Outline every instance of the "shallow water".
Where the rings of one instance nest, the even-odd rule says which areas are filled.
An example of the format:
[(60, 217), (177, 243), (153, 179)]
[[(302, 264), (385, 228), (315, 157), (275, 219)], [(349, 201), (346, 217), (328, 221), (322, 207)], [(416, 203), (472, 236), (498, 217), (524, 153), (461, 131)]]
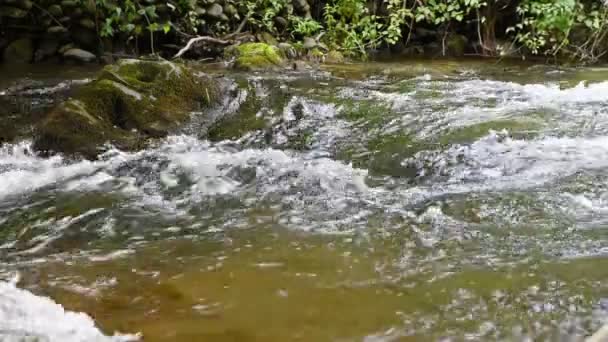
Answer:
[[(96, 161), (78, 161), (62, 156), (43, 158), (31, 151), (28, 134), (33, 115), (19, 122), (20, 133), (0, 148), (0, 272), (7, 281), (0, 283), (0, 326), (0, 336), (36, 336), (55, 341), (123, 340), (135, 337), (113, 333), (141, 333), (144, 341), (331, 341), (526, 340), (583, 339), (608, 321), (608, 204), (608, 111), (608, 72), (603, 69), (555, 69), (551, 67), (471, 61), (411, 61), (330, 67), (310, 73), (225, 75), (235, 81), (234, 96), (216, 110), (221, 122), (209, 128), (197, 121), (197, 113), (188, 127), (141, 152), (122, 152), (111, 147)], [(63, 93), (56, 81), (35, 86), (34, 94)], [(57, 315), (63, 319), (57, 326), (24, 322), (44, 322)], [(19, 273), (20, 291), (8, 281)], [(73, 312), (85, 312), (89, 317), (72, 318)], [(47, 297), (71, 311), (58, 314), (59, 307)], [(72, 78), (85, 83), (87, 73)], [(62, 99), (48, 96), (48, 106)], [(70, 327), (71, 335), (55, 326)]]

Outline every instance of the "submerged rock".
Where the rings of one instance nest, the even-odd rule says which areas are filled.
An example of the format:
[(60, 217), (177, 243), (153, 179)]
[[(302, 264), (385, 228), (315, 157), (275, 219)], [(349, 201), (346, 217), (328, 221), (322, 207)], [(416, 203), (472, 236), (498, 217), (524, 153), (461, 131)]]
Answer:
[(277, 47), (262, 43), (248, 43), (227, 49), (226, 53), (235, 57), (235, 67), (239, 69), (248, 70), (269, 69), (283, 64), (283, 58), (280, 51)]
[(104, 143), (108, 142), (120, 148), (130, 150), (140, 147), (151, 138), (163, 136), (189, 118), (189, 113), (215, 101), (217, 93), (217, 87), (214, 81), (196, 76), (184, 66), (165, 61), (120, 60), (117, 64), (106, 66), (99, 75), (97, 80), (82, 87), (72, 98), (58, 106), (38, 125), (34, 148), (47, 152), (62, 152), (72, 154), (80, 154), (88, 158), (95, 158)]

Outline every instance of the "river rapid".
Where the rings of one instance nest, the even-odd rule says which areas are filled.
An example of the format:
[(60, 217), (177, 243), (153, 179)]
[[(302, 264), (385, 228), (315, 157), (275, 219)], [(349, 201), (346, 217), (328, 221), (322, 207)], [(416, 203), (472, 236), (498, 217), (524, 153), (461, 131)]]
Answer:
[(303, 72), (223, 75), (234, 82), (234, 96), (215, 109), (222, 123), (209, 128), (197, 121), (197, 112), (184, 129), (139, 152), (126, 152), (107, 145), (97, 161), (84, 161), (60, 155), (41, 157), (31, 149), (31, 124), (72, 89), (94, 75), (90, 70), (73, 70), (57, 78), (57, 71), (8, 76), (0, 81), (0, 134), (5, 140), (0, 150), (0, 341), (244, 341), (534, 341), (583, 340), (608, 321), (608, 68), (561, 69), (545, 66), (473, 61), (407, 61), (344, 65)]

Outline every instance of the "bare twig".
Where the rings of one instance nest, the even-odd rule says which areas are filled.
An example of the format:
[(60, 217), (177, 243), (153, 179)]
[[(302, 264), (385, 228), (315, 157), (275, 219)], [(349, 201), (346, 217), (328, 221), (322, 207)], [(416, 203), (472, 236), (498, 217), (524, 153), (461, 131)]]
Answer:
[(199, 42), (206, 42), (221, 45), (228, 45), (232, 44), (232, 41), (215, 38), (207, 36), (201, 36), (190, 39), (185, 47), (180, 50), (173, 58), (178, 58), (191, 49), (193, 45)]
[(235, 35), (241, 32), (246, 24), (249, 20), (251, 16), (251, 12), (249, 12), (244, 18), (239, 25), (233, 34), (235, 34)]
[(36, 4), (37, 3), (32, 3), (32, 5), (41, 11), (46, 14), (56, 23), (61, 27), (65, 28), (65, 26), (58, 20), (48, 11), (42, 7)]

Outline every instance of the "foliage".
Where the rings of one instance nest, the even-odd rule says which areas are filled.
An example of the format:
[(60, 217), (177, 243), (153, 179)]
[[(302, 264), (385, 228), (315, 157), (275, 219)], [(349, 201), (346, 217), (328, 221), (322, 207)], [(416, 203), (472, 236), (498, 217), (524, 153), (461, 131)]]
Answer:
[[(556, 55), (560, 53), (570, 54), (582, 60), (589, 60), (593, 61), (606, 52), (602, 43), (608, 32), (607, 22), (608, 16), (608, 10), (603, 4), (593, 3), (586, 5), (576, 0), (523, 0), (517, 8), (517, 12), (520, 17), (519, 21), (515, 26), (507, 28), (507, 32), (515, 32), (515, 41), (528, 50), (533, 54), (539, 54)], [(573, 34), (575, 29), (579, 31), (579, 36), (585, 37), (584, 41), (577, 41)]]
[(166, 22), (162, 23), (158, 21), (159, 17), (156, 12), (156, 5), (143, 6), (137, 0), (124, 0), (120, 6), (113, 2), (108, 0), (95, 0), (95, 4), (97, 9), (103, 12), (105, 19), (101, 25), (99, 32), (102, 37), (108, 37), (113, 36), (116, 32), (125, 33), (131, 37), (140, 35), (145, 29), (149, 32), (154, 32), (162, 30), (166, 33), (171, 29), (171, 22)]
[[(294, 0), (227, 0), (215, 2), (195, 0), (75, 0), (84, 13), (94, 13), (95, 27), (99, 36), (132, 41), (137, 45), (141, 37), (148, 37), (151, 49), (163, 33), (176, 32), (181, 39), (197, 35), (220, 36), (237, 31), (268, 32), (280, 40), (285, 39), (297, 43), (307, 37), (321, 37), (326, 45), (347, 55), (364, 58), (370, 50), (399, 43), (408, 43), (416, 27), (422, 27), (437, 34), (435, 39), (443, 39), (442, 44), (448, 35), (455, 32), (466, 36), (470, 42), (478, 41), (485, 50), (485, 41), (499, 37), (509, 39), (525, 54), (542, 54), (552, 56), (570, 56), (583, 61), (595, 62), (608, 51), (608, 3), (602, 0), (308, 0), (308, 5), (313, 7), (311, 13), (303, 13)], [(226, 14), (221, 20), (205, 14), (211, 4), (221, 4)], [(509, 26), (496, 27), (496, 17), (501, 17), (500, 24)], [(495, 48), (495, 44), (490, 44), (489, 50)], [(234, 9), (228, 13), (227, 5)], [(56, 23), (63, 18), (53, 18)]]
[(486, 2), (479, 0), (429, 0), (422, 5), (416, 7), (415, 14), (416, 21), (420, 22), (424, 21), (436, 25), (440, 25), (451, 21), (462, 22), (463, 20), (471, 11), (487, 5)]
[(378, 16), (370, 13), (365, 0), (334, 0), (327, 3), (324, 10), (324, 19), (327, 36), (331, 45), (335, 47), (339, 47), (351, 55), (358, 54), (364, 57), (368, 49), (376, 48), (383, 40), (388, 33), (385, 25)]

